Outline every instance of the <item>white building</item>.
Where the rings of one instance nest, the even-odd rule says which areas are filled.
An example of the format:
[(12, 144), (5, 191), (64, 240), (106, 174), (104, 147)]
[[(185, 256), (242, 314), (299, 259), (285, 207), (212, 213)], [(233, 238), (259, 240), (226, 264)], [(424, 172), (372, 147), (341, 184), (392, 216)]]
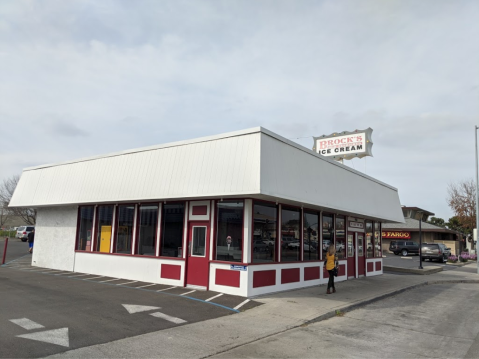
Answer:
[(198, 287), (236, 295), (249, 296), (326, 283), (328, 274), (323, 269), (323, 251), (330, 243), (334, 243), (340, 260), (339, 280), (382, 274), (381, 222), (404, 222), (397, 189), (325, 157), (262, 128), (254, 128), (220, 135), (144, 148), (57, 164), (25, 169), (10, 203), (11, 207), (27, 206), (37, 208), (36, 236), (32, 264), (38, 266), (170, 285)]

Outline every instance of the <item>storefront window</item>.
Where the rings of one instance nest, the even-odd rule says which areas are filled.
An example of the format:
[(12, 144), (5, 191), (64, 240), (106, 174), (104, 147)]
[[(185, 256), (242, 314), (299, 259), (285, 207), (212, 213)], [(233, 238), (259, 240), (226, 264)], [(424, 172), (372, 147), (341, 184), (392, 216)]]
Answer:
[(116, 233), (116, 244), (115, 253), (127, 253), (131, 255), (133, 234), (135, 206), (133, 205), (119, 205), (118, 208), (118, 225)]
[(373, 233), (372, 222), (367, 221), (366, 224), (366, 244), (367, 248), (366, 255), (367, 258), (371, 258), (374, 257), (373, 238)]
[(252, 259), (253, 263), (276, 262), (277, 231), (277, 207), (274, 205), (254, 203), (253, 210), (253, 242), (252, 246), (253, 250)]
[(107, 206), (98, 206), (98, 210), (97, 214), (98, 218), (97, 222), (96, 243), (96, 251), (107, 253), (111, 252), (110, 251), (111, 238), (112, 228), (112, 223), (114, 207), (112, 204)]
[(223, 201), (217, 203), (217, 220), (216, 243), (216, 260), (230, 261), (237, 262), (242, 262), (243, 250), (243, 208), (244, 206), (243, 201)]
[(142, 255), (146, 255), (155, 256), (155, 246), (157, 229), (158, 213), (158, 204), (152, 205), (141, 205), (139, 208), (139, 225), (137, 247), (137, 254)]
[(300, 261), (300, 226), (301, 214), (300, 210), (284, 208), (284, 206), (281, 211), (281, 262), (296, 261)]
[(335, 243), (336, 247), (336, 254), (339, 260), (344, 259), (346, 258), (345, 251), (345, 218), (343, 217), (337, 216), (336, 219), (336, 227), (335, 225), (336, 233)]
[(375, 257), (382, 257), (381, 237), (380, 223), (379, 222), (375, 222), (374, 225), (374, 243), (375, 253)]
[(160, 256), (171, 257), (182, 257), (183, 236), (185, 207), (184, 203), (178, 203), (174, 204), (163, 204), (161, 240)]
[(80, 207), (79, 214), (79, 225), (77, 237), (78, 239), (77, 250), (91, 251), (92, 230), (93, 226), (93, 222), (94, 206), (86, 206), (84, 207)]
[(303, 239), (304, 237), (303, 252), (304, 250), (303, 259), (304, 261), (317, 260), (318, 258), (319, 244), (318, 246), (319, 234), (318, 229), (319, 221), (319, 217), (317, 213), (309, 213), (305, 211), (303, 217)]
[(331, 215), (323, 215), (322, 222), (323, 237), (322, 242), (322, 248), (323, 252), (322, 255), (322, 259), (326, 259), (326, 252), (328, 249), (329, 245), (334, 244), (334, 227), (333, 216)]

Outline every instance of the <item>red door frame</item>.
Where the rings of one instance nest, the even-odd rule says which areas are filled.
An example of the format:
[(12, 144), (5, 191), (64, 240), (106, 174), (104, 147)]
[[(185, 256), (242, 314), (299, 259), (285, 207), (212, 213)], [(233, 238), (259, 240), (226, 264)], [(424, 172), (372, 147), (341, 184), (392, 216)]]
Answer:
[[(209, 250), (210, 242), (209, 244), (210, 234), (210, 221), (190, 221), (188, 224), (187, 251), (186, 258), (186, 276), (185, 281), (186, 285), (194, 285), (208, 288), (209, 276)], [(193, 245), (192, 241), (193, 227), (206, 227), (205, 250), (204, 256), (198, 256), (192, 255)]]
[[(347, 278), (355, 278), (356, 276), (356, 252), (357, 254), (356, 247), (356, 233), (354, 232), (347, 232), (346, 242), (347, 270)], [(349, 238), (350, 234), (352, 237), (352, 255), (350, 258), (349, 243)]]

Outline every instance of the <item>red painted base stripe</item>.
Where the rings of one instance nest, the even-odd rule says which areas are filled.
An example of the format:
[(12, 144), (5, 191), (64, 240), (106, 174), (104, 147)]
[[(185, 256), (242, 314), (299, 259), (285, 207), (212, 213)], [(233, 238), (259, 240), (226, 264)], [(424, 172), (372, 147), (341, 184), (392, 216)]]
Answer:
[(315, 280), (320, 279), (320, 268), (319, 266), (317, 267), (305, 267), (304, 270), (304, 280), (306, 281), (311, 280)]
[(268, 270), (264, 271), (255, 271), (253, 274), (253, 288), (255, 288), (267, 286), (271, 286), (276, 284), (276, 271), (274, 270)]
[(161, 278), (179, 280), (181, 277), (181, 266), (175, 265), (165, 264), (161, 264)]
[(240, 272), (238, 271), (227, 270), (221, 269), (216, 269), (215, 276), (215, 284), (220, 285), (239, 288), (240, 286)]
[(298, 282), (300, 281), (300, 268), (290, 268), (286, 269), (282, 269), (281, 272), (281, 284), (284, 284)]

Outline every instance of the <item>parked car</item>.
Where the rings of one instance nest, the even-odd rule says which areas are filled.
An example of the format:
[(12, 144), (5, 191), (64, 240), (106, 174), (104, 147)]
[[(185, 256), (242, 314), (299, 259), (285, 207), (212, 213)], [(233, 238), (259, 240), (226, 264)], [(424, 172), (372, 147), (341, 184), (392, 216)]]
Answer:
[(253, 252), (264, 252), (268, 251), (269, 247), (270, 246), (260, 239), (254, 239), (253, 242)]
[(28, 235), (34, 228), (34, 226), (21, 226), (20, 228), (19, 226), (16, 232), (15, 238), (21, 239), (22, 243), (23, 242), (27, 241)]
[(435, 260), (439, 261), (440, 262), (446, 262), (450, 254), (450, 248), (447, 248), (444, 244), (432, 243), (423, 243), (422, 246), (422, 258), (425, 260), (429, 259), (430, 261)]
[(401, 254), (402, 256), (406, 256), (409, 254), (419, 254), (419, 247), (418, 243), (411, 241), (391, 241), (390, 244), (389, 250), (395, 254), (396, 255)]
[(294, 243), (297, 242), (299, 247), (299, 240), (291, 236), (285, 236), (283, 235), (281, 239), (281, 244), (283, 249), (284, 249), (288, 248), (290, 244)]

